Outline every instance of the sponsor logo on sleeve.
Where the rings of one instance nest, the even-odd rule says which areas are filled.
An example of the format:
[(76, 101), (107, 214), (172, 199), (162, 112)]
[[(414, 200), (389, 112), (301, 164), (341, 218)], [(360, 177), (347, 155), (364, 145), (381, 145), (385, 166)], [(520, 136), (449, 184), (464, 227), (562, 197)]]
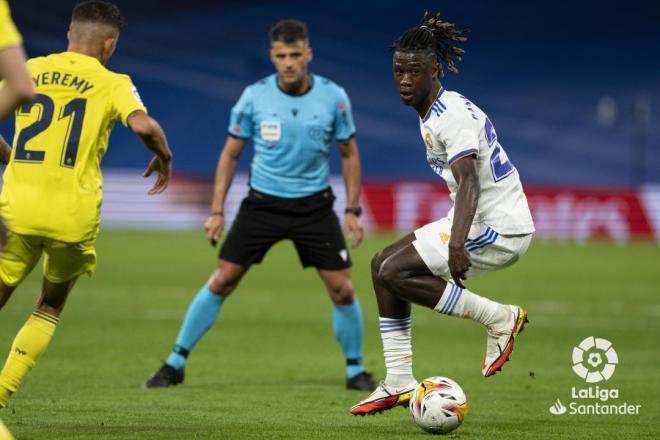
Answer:
[(144, 105), (140, 95), (136, 87), (134, 86), (132, 89), (132, 93), (134, 97), (139, 104)]

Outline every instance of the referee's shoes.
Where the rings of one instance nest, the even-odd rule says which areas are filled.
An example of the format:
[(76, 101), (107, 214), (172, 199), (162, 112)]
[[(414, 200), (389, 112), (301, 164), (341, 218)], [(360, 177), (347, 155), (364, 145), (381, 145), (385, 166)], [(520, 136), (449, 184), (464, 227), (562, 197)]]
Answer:
[(346, 380), (346, 388), (351, 390), (368, 391), (372, 391), (376, 389), (377, 385), (374, 381), (371, 374), (365, 371), (364, 371)]
[(163, 362), (163, 365), (158, 369), (154, 375), (147, 379), (143, 386), (146, 388), (163, 388), (176, 385), (182, 383), (184, 379), (184, 368), (177, 369)]

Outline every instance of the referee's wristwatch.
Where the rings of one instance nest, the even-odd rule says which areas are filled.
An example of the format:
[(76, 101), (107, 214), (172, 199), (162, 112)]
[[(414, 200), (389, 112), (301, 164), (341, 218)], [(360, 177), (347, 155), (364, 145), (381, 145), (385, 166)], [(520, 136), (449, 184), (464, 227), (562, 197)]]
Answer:
[(360, 216), (362, 213), (362, 208), (359, 206), (355, 207), (349, 207), (345, 208), (345, 213), (348, 214), (352, 214), (357, 217), (361, 217)]

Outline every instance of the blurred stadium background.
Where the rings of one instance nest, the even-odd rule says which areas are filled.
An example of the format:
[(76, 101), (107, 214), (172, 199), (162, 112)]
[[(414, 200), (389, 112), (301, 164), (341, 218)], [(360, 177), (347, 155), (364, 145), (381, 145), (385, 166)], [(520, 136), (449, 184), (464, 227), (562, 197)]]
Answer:
[[(445, 214), (449, 203), (444, 183), (427, 166), (414, 112), (400, 104), (391, 76), (390, 42), (405, 29), (417, 24), (424, 9), (441, 10), (446, 18), (472, 30), (460, 75), (447, 74), (444, 84), (474, 100), (492, 118), (501, 141), (523, 178), (540, 237), (521, 262), (505, 271), (471, 281), (469, 287), (496, 300), (525, 304), (532, 321), (504, 374), (484, 381), (477, 366), (483, 355), (483, 329), (460, 320), (442, 319), (419, 307), (414, 311), (415, 369), (418, 378), (440, 374), (455, 378), (469, 394), (470, 415), (455, 436), (471, 439), (660, 438), (660, 380), (658, 375), (660, 198), (660, 7), (656, 1), (522, 1), (422, 2), (294, 1), (116, 0), (129, 22), (109, 67), (131, 75), (151, 113), (163, 124), (175, 155), (175, 180), (165, 195), (146, 197), (149, 182), (139, 176), (151, 156), (127, 129), (115, 129), (104, 161), (105, 197), (98, 270), (93, 278), (80, 280), (49, 352), (0, 416), (19, 439), (342, 439), (403, 439), (417, 433), (406, 410), (363, 420), (349, 416), (348, 409), (361, 396), (343, 389), (343, 364), (332, 334), (330, 304), (314, 271), (301, 271), (291, 245), (277, 245), (263, 264), (252, 270), (187, 365), (185, 386), (148, 392), (139, 387), (169, 350), (190, 299), (215, 265), (215, 251), (202, 239), (201, 226), (208, 213), (212, 178), (226, 133), (229, 110), (245, 86), (270, 73), (268, 29), (279, 18), (295, 17), (308, 22), (315, 56), (311, 69), (340, 83), (352, 98), (364, 173), (364, 222), (373, 235), (354, 253), (354, 285), (363, 305), (365, 317), (365, 365), (380, 379), (384, 375), (375, 301), (368, 272), (370, 257), (402, 232)], [(613, 341), (621, 360), (614, 379), (602, 386), (622, 388), (620, 401), (643, 404), (639, 417), (589, 416), (556, 418), (547, 410), (558, 398), (568, 406), (572, 386), (585, 386), (571, 370), (571, 347), (590, 334)], [(30, 57), (65, 50), (67, 25), (75, 0), (13, 0), (10, 4)], [(5, 353), (27, 315), (40, 288), (40, 270), (35, 270), (0, 314), (0, 354)], [(226, 212), (230, 220), (246, 190), (250, 148), (244, 153)], [(338, 154), (332, 149), (338, 212), (344, 207)], [(0, 127), (6, 138), (14, 133), (10, 122)]]
[[(399, 33), (417, 23), (424, 9), (442, 10), (445, 17), (471, 30), (460, 75), (448, 74), (444, 81), (446, 88), (461, 91), (489, 114), (527, 189), (540, 237), (585, 240), (596, 237), (624, 241), (633, 238), (660, 240), (660, 58), (654, 56), (660, 43), (660, 9), (656, 2), (636, 0), (623, 5), (613, 1), (560, 3), (550, 1), (470, 2), (469, 8), (459, 2), (355, 2), (339, 0), (312, 7), (306, 1), (118, 1), (129, 23), (109, 68), (131, 74), (150, 112), (163, 123), (175, 155), (176, 180), (167, 195), (146, 200), (146, 186), (136, 169), (146, 165), (149, 155), (128, 130), (115, 130), (104, 162), (105, 184), (104, 227), (198, 228), (207, 214), (211, 180), (226, 132), (229, 110), (245, 86), (273, 72), (268, 59), (268, 29), (278, 18), (295, 17), (308, 22), (315, 56), (311, 69), (343, 85), (352, 99), (363, 163), (365, 223), (369, 230), (406, 231), (446, 213), (448, 201), (444, 185), (426, 165), (414, 113), (399, 102), (391, 77), (389, 44)], [(46, 1), (24, 0), (11, 2), (14, 18), (24, 35), (30, 57), (63, 50), (73, 0)], [(242, 157), (238, 182), (233, 186), (227, 211), (230, 220), (246, 190), (248, 164), (251, 156), (249, 149)], [(337, 210), (343, 209), (341, 178), (336, 178)], [(333, 171), (340, 174), (338, 155), (333, 151)], [(3, 134), (12, 135), (10, 124), (3, 125)]]

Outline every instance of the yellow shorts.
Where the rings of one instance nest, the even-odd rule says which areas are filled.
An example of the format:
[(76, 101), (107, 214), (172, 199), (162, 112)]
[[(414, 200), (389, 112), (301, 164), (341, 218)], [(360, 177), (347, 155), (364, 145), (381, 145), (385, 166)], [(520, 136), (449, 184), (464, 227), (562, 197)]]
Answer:
[(0, 0), (0, 50), (9, 47), (20, 46), (22, 43), (22, 39), (11, 18), (10, 12), (6, 0)]
[(73, 279), (85, 273), (93, 273), (96, 267), (96, 251), (94, 245), (95, 239), (77, 243), (68, 243), (44, 237), (17, 234), (10, 231), (8, 235), (8, 241), (6, 247), (0, 256), (0, 279), (6, 286), (14, 286), (20, 283), (32, 270), (44, 251), (45, 255), (43, 265), (43, 276), (52, 283), (62, 283)]

